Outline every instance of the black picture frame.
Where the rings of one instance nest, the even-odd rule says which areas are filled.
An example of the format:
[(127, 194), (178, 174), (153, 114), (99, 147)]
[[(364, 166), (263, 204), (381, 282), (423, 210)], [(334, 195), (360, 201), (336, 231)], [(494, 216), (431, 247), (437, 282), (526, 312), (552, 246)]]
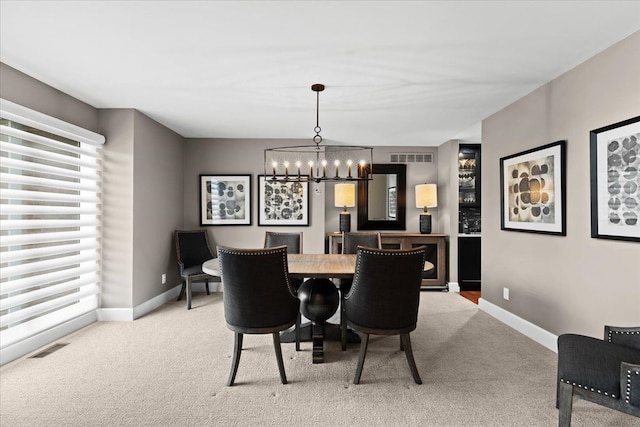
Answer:
[(640, 115), (632, 118), (590, 131), (590, 159), (591, 237), (596, 238), (640, 242)]
[(566, 236), (566, 141), (562, 140), (504, 157), (500, 159), (500, 177), (501, 229), (504, 230)]
[[(258, 175), (258, 226), (309, 226), (310, 222), (310, 213), (309, 182), (295, 181), (283, 181), (270, 179), (274, 176)], [(284, 176), (275, 176), (281, 180)]]
[(231, 225), (236, 226), (251, 225), (251, 175), (232, 175), (200, 174), (200, 226), (226, 226)]

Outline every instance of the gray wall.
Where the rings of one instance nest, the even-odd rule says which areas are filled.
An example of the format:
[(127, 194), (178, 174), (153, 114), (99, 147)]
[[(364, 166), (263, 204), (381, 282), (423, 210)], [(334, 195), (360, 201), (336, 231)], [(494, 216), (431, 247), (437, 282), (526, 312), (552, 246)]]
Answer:
[[(640, 278), (638, 267), (640, 260), (640, 247), (638, 243), (596, 239), (590, 238), (589, 131), (610, 124), (636, 116), (640, 113), (640, 31), (599, 54), (483, 121), (482, 130), (482, 297), (554, 334), (570, 332), (602, 337), (603, 325), (640, 325)], [(567, 237), (500, 231), (499, 188), (499, 158), (552, 142), (567, 139)], [(510, 287), (510, 301), (502, 299), (502, 288)]]
[[(184, 225), (186, 229), (200, 228), (199, 205), (199, 174), (251, 174), (252, 226), (207, 226), (214, 245), (260, 248), (264, 245), (264, 231), (303, 231), (303, 251), (307, 253), (324, 253), (324, 226), (325, 221), (324, 184), (309, 184), (310, 222), (309, 227), (274, 227), (258, 226), (257, 214), (258, 210), (257, 175), (264, 173), (264, 149), (272, 147), (307, 144), (311, 140), (230, 139), (186, 139), (183, 168), (184, 172)], [(315, 194), (316, 187), (320, 189), (321, 196)]]
[[(107, 141), (103, 148), (104, 159), (103, 168), (104, 183), (103, 192), (103, 251), (101, 308), (132, 308), (158, 295), (179, 283), (172, 240), (172, 231), (182, 226), (183, 217), (182, 172), (183, 138), (133, 109), (99, 110), (0, 62), (0, 97), (104, 135)], [(160, 276), (166, 272), (168, 277), (167, 285), (161, 285)]]

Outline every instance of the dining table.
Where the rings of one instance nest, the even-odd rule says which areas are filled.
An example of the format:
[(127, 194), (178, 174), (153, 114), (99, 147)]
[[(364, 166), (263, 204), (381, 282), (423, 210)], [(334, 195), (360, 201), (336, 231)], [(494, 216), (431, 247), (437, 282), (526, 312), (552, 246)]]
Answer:
[[(313, 279), (329, 279), (354, 278), (356, 266), (356, 254), (288, 254), (287, 259), (289, 276), (294, 278), (311, 279), (308, 284), (313, 284)], [(340, 325), (324, 322), (314, 322), (314, 319), (308, 319), (312, 321), (302, 326), (301, 339), (313, 342), (313, 352), (312, 359), (314, 364), (324, 362), (324, 339), (340, 340)], [(203, 272), (215, 276), (222, 277), (219, 259), (213, 258), (203, 263), (202, 268)], [(281, 342), (295, 342), (295, 337), (293, 331), (284, 331), (281, 335)], [(360, 342), (359, 337), (353, 332), (348, 335), (348, 342)], [(425, 261), (424, 271), (427, 272), (433, 269), (434, 265), (428, 261)], [(222, 286), (224, 292), (224, 280)], [(334, 291), (337, 293), (337, 286)]]

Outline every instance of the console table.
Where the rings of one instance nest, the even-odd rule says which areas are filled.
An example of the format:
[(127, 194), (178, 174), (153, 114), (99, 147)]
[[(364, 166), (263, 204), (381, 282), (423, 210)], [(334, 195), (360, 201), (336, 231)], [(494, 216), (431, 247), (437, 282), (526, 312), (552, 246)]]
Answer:
[[(444, 234), (427, 234), (400, 232), (380, 232), (382, 247), (386, 249), (410, 249), (419, 246), (426, 246), (427, 250), (426, 259), (436, 267), (432, 271), (423, 273), (422, 289), (448, 289), (447, 275), (448, 235)], [(342, 239), (342, 234), (338, 232), (329, 232), (327, 234), (329, 241), (329, 252), (334, 254), (341, 253)]]

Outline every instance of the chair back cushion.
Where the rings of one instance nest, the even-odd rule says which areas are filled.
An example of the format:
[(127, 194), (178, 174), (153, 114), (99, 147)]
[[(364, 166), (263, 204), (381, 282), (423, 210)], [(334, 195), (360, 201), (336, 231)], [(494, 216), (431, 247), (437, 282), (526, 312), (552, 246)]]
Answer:
[(348, 322), (357, 330), (359, 326), (369, 329), (376, 330), (401, 331), (408, 332), (416, 328), (417, 318), (420, 295), (421, 280), (425, 259), (425, 248), (421, 247), (409, 250), (394, 250), (372, 249), (359, 247), (357, 253), (356, 270), (352, 286), (350, 290), (345, 297), (345, 306)]
[(343, 240), (342, 251), (343, 254), (353, 254), (357, 253), (357, 247), (362, 246), (370, 248), (380, 248), (380, 233), (362, 232), (345, 232), (343, 236)]
[(299, 301), (294, 295), (288, 277), (287, 248), (283, 246), (266, 249), (237, 249), (218, 246), (217, 250), (220, 261), (225, 317), (228, 327), (235, 331), (243, 333), (261, 333), (282, 326), (286, 328), (295, 323), (299, 309)]
[(267, 231), (265, 234), (265, 240), (264, 247), (268, 248), (285, 245), (287, 248), (287, 252), (291, 254), (302, 254), (302, 232), (296, 233), (289, 233), (271, 232)]
[(188, 268), (194, 266), (199, 265), (208, 260), (214, 258), (214, 256), (209, 245), (206, 230), (193, 230), (187, 231), (177, 230), (175, 233), (176, 249), (178, 262), (184, 264), (184, 268)]

